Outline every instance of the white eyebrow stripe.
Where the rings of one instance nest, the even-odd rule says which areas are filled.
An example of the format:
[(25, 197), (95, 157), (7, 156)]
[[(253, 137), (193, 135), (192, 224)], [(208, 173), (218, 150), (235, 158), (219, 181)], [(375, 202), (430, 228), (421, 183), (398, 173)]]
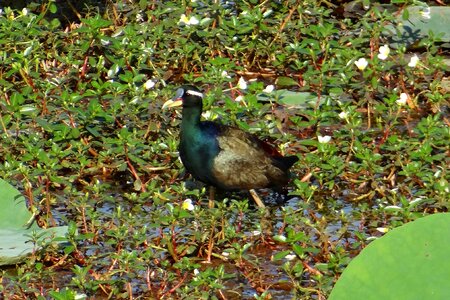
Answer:
[(203, 98), (203, 93), (192, 90), (187, 90), (186, 93), (187, 94), (200, 97)]

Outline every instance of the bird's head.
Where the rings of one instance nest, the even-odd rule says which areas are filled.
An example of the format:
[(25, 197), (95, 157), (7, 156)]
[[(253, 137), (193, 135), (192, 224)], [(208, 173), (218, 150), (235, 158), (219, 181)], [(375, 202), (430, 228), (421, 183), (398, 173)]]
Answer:
[(175, 95), (172, 99), (167, 101), (163, 104), (162, 109), (180, 106), (183, 105), (184, 107), (195, 106), (202, 106), (203, 93), (195, 86), (188, 85), (184, 85), (177, 89)]

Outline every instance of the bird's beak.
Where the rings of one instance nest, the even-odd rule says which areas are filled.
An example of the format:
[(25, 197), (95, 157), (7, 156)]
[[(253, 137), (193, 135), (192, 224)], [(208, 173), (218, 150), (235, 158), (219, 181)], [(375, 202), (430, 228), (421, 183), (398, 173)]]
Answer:
[(180, 106), (183, 104), (182, 98), (175, 98), (170, 100), (169, 100), (164, 103), (162, 107), (163, 110), (169, 108)]

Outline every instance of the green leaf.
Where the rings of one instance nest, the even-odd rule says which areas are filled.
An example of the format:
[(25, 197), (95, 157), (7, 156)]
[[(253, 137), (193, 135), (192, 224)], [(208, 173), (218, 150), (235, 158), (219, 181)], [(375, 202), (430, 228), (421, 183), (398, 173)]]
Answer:
[(52, 2), (50, 5), (49, 9), (51, 13), (55, 14), (57, 12), (57, 8), (56, 4)]
[(409, 16), (409, 12), (408, 9), (404, 9), (406, 10), (403, 10), (402, 17), (403, 20), (408, 20)]
[(315, 107), (317, 103), (322, 104), (328, 96), (322, 95), (319, 101), (318, 96), (312, 93), (308, 92), (298, 92), (286, 90), (282, 89), (283, 90), (277, 90), (269, 94), (261, 94), (257, 96), (259, 101), (268, 101), (271, 99), (278, 103), (288, 106), (305, 109)]
[(31, 212), (27, 209), (25, 199), (17, 190), (5, 181), (0, 178), (0, 266), (5, 265), (10, 265), (18, 263), (26, 259), (26, 257), (34, 251), (34, 245), (30, 241), (30, 235), (39, 236), (38, 240), (42, 241), (46, 239), (51, 239), (55, 236), (64, 236), (67, 230), (67, 226), (56, 227), (45, 229), (40, 228), (36, 223)]
[(283, 251), (277, 253), (273, 256), (273, 260), (275, 261), (280, 260), (285, 258), (286, 256), (287, 255), (291, 253), (291, 251), (287, 250)]
[(100, 15), (96, 15), (94, 18), (90, 18), (86, 19), (82, 18), (81, 21), (94, 29), (104, 28), (109, 26), (113, 23), (109, 20), (103, 19)]
[(300, 256), (304, 254), (305, 253), (305, 249), (301, 246), (297, 244), (293, 244), (292, 247), (292, 248), (296, 254)]
[(448, 281), (450, 277), (450, 261), (448, 257), (450, 246), (450, 241), (447, 237), (450, 230), (450, 213), (442, 213), (424, 217), (395, 229), (370, 244), (350, 263), (336, 284), (329, 298), (331, 300), (346, 299), (344, 300), (361, 299), (369, 300), (374, 299), (447, 299), (449, 294)]
[(277, 78), (276, 83), (279, 86), (298, 86), (298, 82), (292, 78), (288, 77), (287, 77), (282, 76)]

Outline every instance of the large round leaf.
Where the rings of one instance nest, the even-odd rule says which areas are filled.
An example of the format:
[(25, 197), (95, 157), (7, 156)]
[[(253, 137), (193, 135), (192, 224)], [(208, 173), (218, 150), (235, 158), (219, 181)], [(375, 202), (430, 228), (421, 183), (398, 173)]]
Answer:
[(449, 283), (450, 277), (450, 213), (443, 213), (425, 217), (399, 227), (391, 231), (381, 238), (374, 241), (367, 247), (349, 264), (336, 284), (329, 298), (331, 300), (343, 299), (347, 300), (394, 299), (398, 300), (407, 299), (450, 299), (450, 287)]
[(67, 231), (67, 226), (56, 227), (45, 229), (39, 227), (34, 220), (33, 216), (26, 207), (25, 199), (19, 191), (0, 178), (0, 266), (15, 264), (24, 260), (32, 251), (37, 250), (30, 240), (30, 235), (35, 231), (38, 235), (40, 240), (46, 239), (49, 243), (53, 237), (60, 236), (64, 236)]
[[(416, 43), (421, 39), (430, 37), (430, 32), (432, 32), (435, 38), (439, 41), (446, 42), (450, 42), (450, 26), (448, 26), (450, 19), (450, 7), (436, 6), (413, 6), (405, 8), (403, 15), (398, 15), (396, 25), (390, 25), (385, 27), (384, 34), (389, 35), (393, 41), (390, 45), (397, 48), (403, 45), (412, 45)], [(407, 20), (403, 19), (407, 16)]]
[(283, 105), (298, 108), (304, 109), (313, 108), (318, 105), (320, 105), (324, 103), (328, 96), (323, 94), (320, 99), (316, 94), (309, 92), (299, 92), (282, 89), (281, 90), (277, 90), (269, 94), (260, 94), (257, 96), (259, 101), (269, 101), (271, 100)]

